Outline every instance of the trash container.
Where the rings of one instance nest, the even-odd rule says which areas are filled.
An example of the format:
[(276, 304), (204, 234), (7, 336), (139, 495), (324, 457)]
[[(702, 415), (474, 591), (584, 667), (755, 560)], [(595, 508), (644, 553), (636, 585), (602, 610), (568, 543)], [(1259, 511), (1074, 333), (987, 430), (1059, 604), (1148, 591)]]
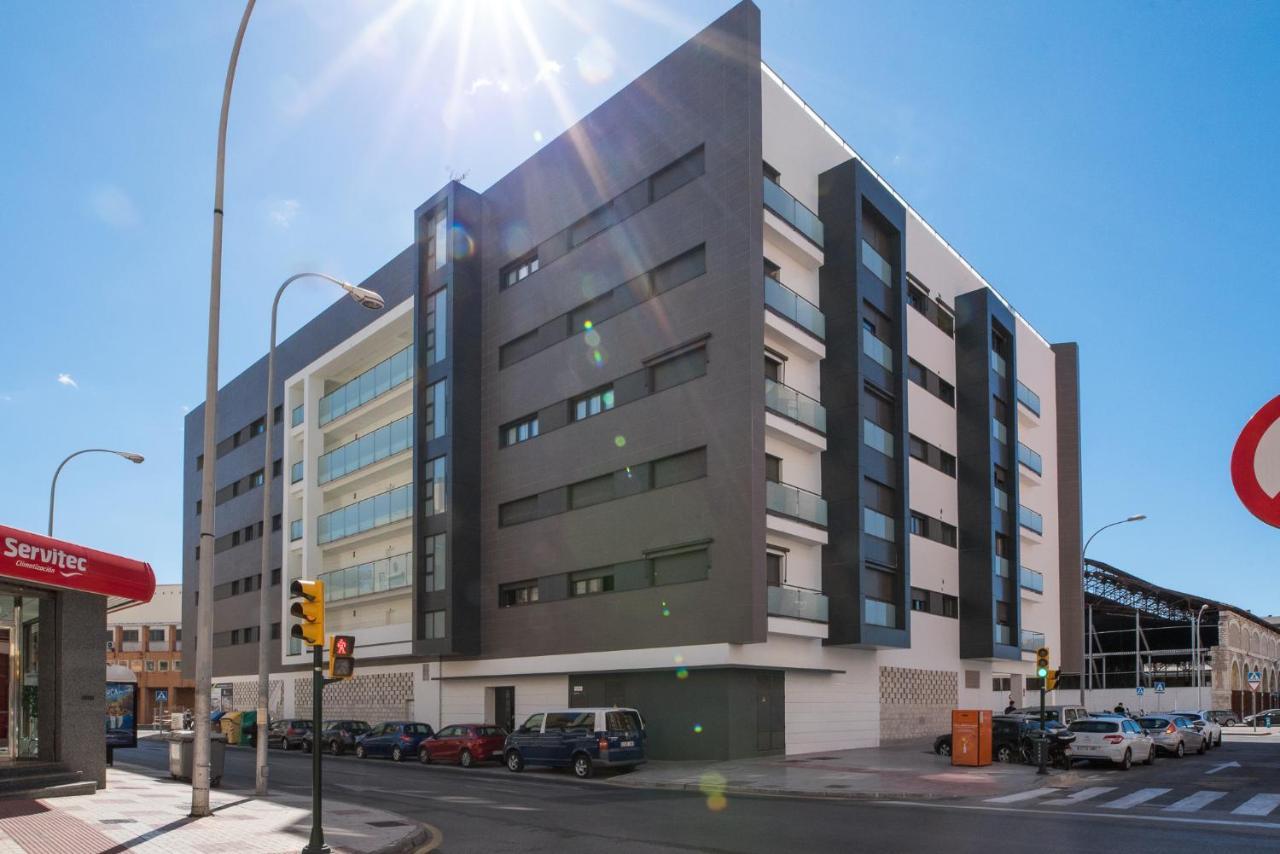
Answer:
[[(171, 778), (187, 781), (191, 781), (194, 762), (194, 748), (195, 732), (190, 730), (181, 730), (166, 734), (165, 739), (169, 745), (169, 771)], [(217, 732), (211, 732), (210, 757), (210, 786), (220, 785), (224, 767), (226, 738), (224, 734)]]
[(240, 732), (240, 743), (246, 744), (250, 746), (256, 746), (256, 710), (250, 710), (242, 713)]
[(226, 737), (228, 744), (237, 745), (240, 743), (242, 712), (227, 712), (219, 721), (221, 731)]
[(991, 764), (991, 743), (992, 739), (991, 710), (963, 710), (957, 709), (952, 711), (952, 766), (985, 766)]

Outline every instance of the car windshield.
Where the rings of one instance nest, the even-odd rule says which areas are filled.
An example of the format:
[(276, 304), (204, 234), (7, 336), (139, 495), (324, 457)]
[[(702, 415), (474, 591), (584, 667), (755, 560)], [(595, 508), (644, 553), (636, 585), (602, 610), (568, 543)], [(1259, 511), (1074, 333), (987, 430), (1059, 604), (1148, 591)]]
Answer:
[(1160, 729), (1168, 727), (1170, 723), (1169, 719), (1152, 717), (1139, 718), (1137, 722), (1143, 727), (1147, 729)]
[(1194, 722), (1203, 720), (1203, 717), (1199, 713), (1187, 712), (1177, 712), (1176, 714), (1186, 719), (1190, 722)]
[(1079, 720), (1072, 723), (1069, 728), (1071, 732), (1078, 733), (1114, 733), (1119, 729), (1119, 725), (1116, 721), (1098, 720)]
[(501, 728), (496, 726), (481, 726), (476, 728), (477, 735), (481, 737), (501, 737), (506, 735), (506, 731)]

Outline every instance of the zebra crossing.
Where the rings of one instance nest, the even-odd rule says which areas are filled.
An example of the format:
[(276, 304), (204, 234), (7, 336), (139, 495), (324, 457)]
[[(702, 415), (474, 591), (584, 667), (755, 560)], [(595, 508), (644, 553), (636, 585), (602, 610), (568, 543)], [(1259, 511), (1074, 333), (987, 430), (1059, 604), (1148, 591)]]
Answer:
[(1029, 808), (1083, 808), (1111, 813), (1137, 810), (1183, 816), (1193, 816), (1201, 812), (1225, 813), (1233, 816), (1251, 818), (1265, 818), (1280, 810), (1280, 793), (1259, 793), (1214, 789), (1178, 790), (1166, 787), (1146, 787), (1124, 790), (1117, 786), (1094, 786), (1075, 790), (1048, 787), (1031, 789), (981, 800), (983, 804)]

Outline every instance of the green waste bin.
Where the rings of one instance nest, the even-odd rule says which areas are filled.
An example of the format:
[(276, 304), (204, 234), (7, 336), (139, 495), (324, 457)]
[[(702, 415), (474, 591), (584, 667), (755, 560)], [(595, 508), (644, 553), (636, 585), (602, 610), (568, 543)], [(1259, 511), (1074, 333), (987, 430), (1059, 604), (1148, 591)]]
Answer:
[(256, 721), (256, 711), (251, 710), (242, 713), (241, 722), (240, 743), (250, 746), (256, 746), (256, 738), (257, 734)]

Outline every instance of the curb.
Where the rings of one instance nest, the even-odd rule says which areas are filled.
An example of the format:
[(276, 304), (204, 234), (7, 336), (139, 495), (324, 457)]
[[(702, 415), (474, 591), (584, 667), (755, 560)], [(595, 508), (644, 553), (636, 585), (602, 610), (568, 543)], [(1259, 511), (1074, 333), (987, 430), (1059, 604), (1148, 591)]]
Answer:
[(422, 823), (417, 823), (416, 831), (396, 842), (363, 854), (426, 854), (437, 849), (443, 841), (443, 835), (438, 828)]
[[(964, 795), (956, 795), (933, 793), (876, 791), (872, 792), (844, 791), (839, 792), (779, 789), (729, 785), (712, 789), (716, 793), (735, 796), (768, 797), (813, 800), (881, 801), (942, 801), (963, 799)], [(609, 781), (604, 784), (619, 788), (642, 789), (665, 791), (675, 791), (706, 794), (706, 790), (698, 783), (651, 782), (642, 784), (620, 783)]]

